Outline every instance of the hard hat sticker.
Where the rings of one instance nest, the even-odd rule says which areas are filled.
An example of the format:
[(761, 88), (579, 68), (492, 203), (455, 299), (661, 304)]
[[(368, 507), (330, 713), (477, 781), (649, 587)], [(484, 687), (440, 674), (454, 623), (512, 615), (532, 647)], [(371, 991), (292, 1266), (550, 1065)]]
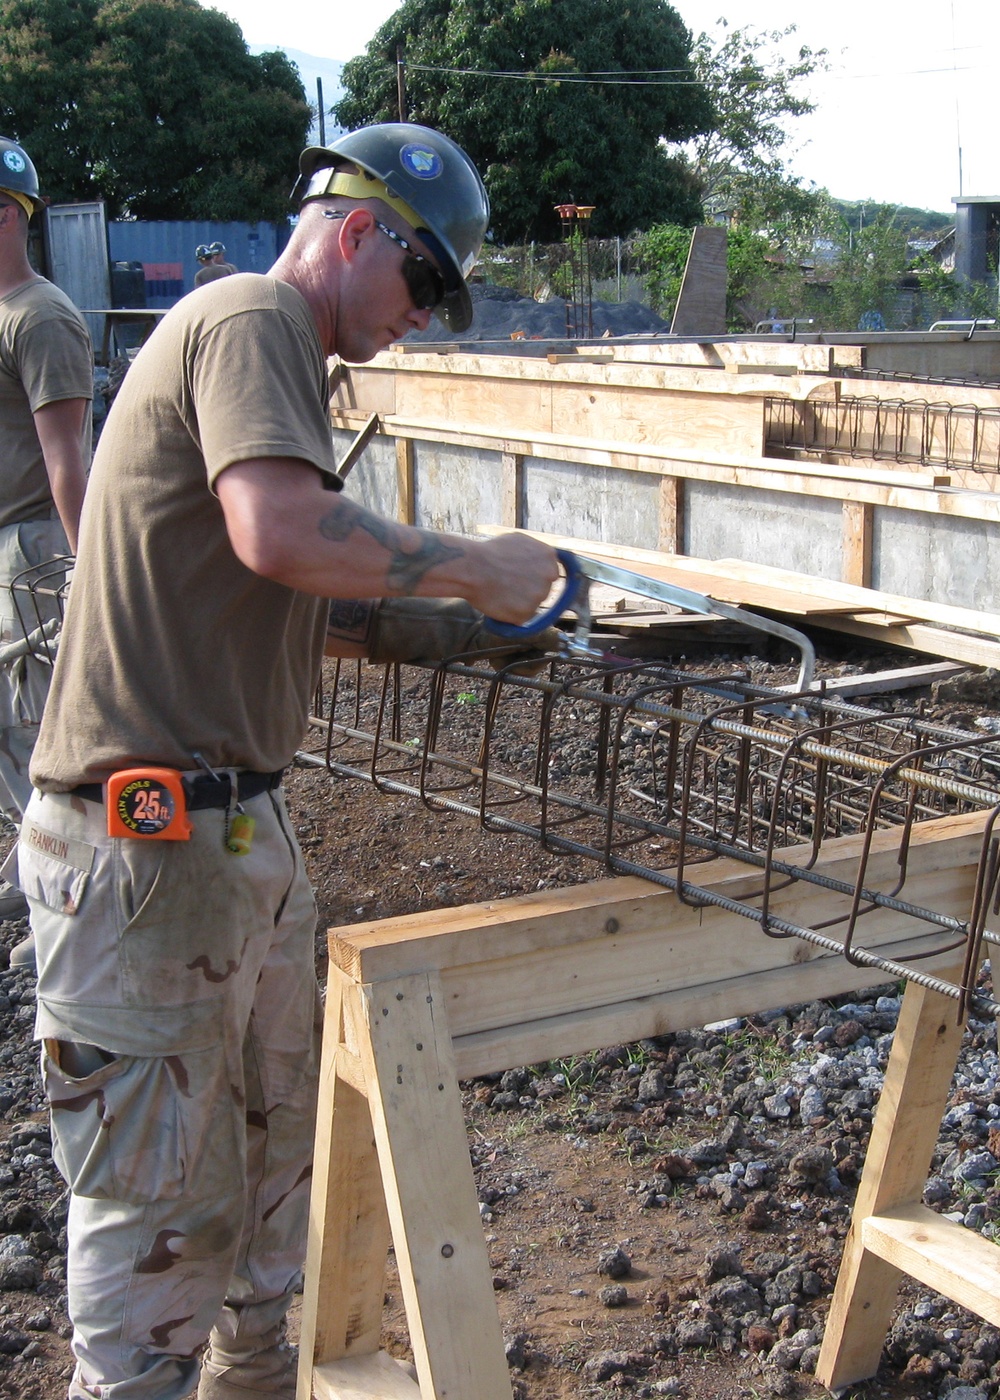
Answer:
[(22, 155), (17, 151), (8, 149), (3, 156), (4, 163), (8, 169), (15, 173), (19, 174), (24, 172), (26, 168), (26, 162)]
[(152, 835), (164, 830), (173, 819), (175, 808), (173, 796), (165, 787), (147, 778), (132, 781), (123, 788), (117, 800), (117, 814), (122, 824), (129, 830), (142, 835)]
[(441, 175), (443, 168), (443, 163), (438, 153), (425, 145), (409, 144), (400, 149), (400, 160), (403, 168), (416, 178), (424, 180), (434, 179)]

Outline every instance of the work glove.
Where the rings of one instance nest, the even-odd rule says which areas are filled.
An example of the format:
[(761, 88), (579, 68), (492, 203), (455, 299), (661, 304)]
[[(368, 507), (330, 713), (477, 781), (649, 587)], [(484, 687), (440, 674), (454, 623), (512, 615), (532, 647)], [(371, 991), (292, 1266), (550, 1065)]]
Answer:
[(512, 642), (489, 630), (484, 616), (463, 599), (406, 598), (382, 599), (376, 606), (370, 638), (369, 659), (374, 662), (436, 662), (453, 656), (505, 648), (489, 658), (495, 669), (502, 669), (518, 661), (517, 674), (531, 675), (543, 669), (547, 662), (544, 658), (560, 651), (563, 635), (557, 628), (549, 627), (532, 637)]

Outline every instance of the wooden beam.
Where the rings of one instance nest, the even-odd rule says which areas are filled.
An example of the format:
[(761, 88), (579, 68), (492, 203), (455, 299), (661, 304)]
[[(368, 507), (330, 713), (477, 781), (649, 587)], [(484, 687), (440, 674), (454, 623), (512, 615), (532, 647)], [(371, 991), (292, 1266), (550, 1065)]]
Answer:
[(661, 548), (670, 553), (683, 553), (685, 541), (685, 497), (684, 478), (677, 476), (664, 475), (660, 478), (659, 519), (658, 541)]
[(399, 1274), (421, 1392), (427, 1396), (511, 1400), (511, 1387), (474, 1183), (469, 1162), (466, 1129), (441, 981), (437, 974), (421, 973), (355, 989), (368, 1032), (360, 1045)]
[(311, 1390), (297, 1394), (300, 1400), (335, 1400), (420, 1400), (420, 1387), (406, 1373), (397, 1361), (384, 1351), (372, 1355), (346, 1358), (340, 1361), (319, 1366), (314, 1371), (311, 1378)]
[(935, 1292), (944, 1295), (996, 1326), (1000, 1326), (1000, 1248), (968, 1228), (916, 1202), (865, 1218), (861, 1228), (862, 1245), (897, 1269), (917, 1279)]
[(872, 581), (872, 554), (874, 507), (868, 502), (844, 501), (843, 506), (843, 545), (842, 576), (844, 582), (869, 589)]
[(313, 1367), (346, 1357), (378, 1352), (383, 1310), (384, 1278), (390, 1236), (373, 1130), (359, 1062), (344, 1045), (344, 996), (351, 991), (349, 980), (335, 967), (330, 969), (326, 1005), (300, 1341), (299, 1396), (309, 1400)]
[(405, 524), (415, 524), (415, 472), (414, 443), (411, 438), (397, 437), (395, 443), (397, 492), (397, 518)]
[(501, 524), (511, 528), (521, 528), (523, 524), (523, 499), (524, 457), (515, 453), (503, 453), (501, 457)]
[(863, 1222), (872, 1216), (882, 1216), (921, 1200), (964, 1028), (958, 1019), (954, 1002), (911, 981), (905, 993), (855, 1204), (853, 1217), (826, 1326), (815, 1377), (832, 1391), (872, 1376), (876, 1373), (902, 1273), (900, 1265), (865, 1248)]

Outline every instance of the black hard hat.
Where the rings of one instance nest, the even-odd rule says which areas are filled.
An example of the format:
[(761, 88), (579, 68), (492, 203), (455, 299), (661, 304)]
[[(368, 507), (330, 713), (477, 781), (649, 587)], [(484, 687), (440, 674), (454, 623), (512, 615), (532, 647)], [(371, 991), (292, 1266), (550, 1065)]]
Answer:
[(207, 245), (198, 245), (195, 250), (196, 259), (200, 261), (205, 261), (211, 258), (213, 255), (211, 248)]
[(225, 245), (218, 241), (216, 241), (209, 245), (208, 250), (209, 255), (213, 256), (221, 254), (225, 254), (226, 250)]
[(337, 168), (349, 163), (359, 168), (372, 184), (371, 190), (350, 189), (350, 197), (371, 197), (384, 199), (408, 221), (437, 260), (445, 279), (446, 296), (434, 312), (451, 331), (462, 332), (472, 321), (472, 302), (465, 282), (475, 263), (489, 222), (489, 202), (485, 187), (470, 157), (445, 134), (422, 126), (400, 122), (370, 126), (343, 135), (329, 147), (310, 147), (300, 156), (300, 176), (291, 196), (300, 202), (349, 191), (335, 188)]
[(40, 197), (38, 179), (34, 165), (22, 147), (11, 139), (0, 136), (0, 190), (26, 197), (36, 212), (44, 208), (44, 203)]

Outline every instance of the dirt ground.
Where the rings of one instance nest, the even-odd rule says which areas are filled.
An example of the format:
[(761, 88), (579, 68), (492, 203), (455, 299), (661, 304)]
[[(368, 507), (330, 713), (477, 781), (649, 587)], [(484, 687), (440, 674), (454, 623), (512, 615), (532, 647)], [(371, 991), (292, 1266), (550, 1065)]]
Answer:
[[(471, 1082), (464, 1087), (470, 1146), (515, 1396), (522, 1400), (671, 1395), (694, 1400), (826, 1395), (800, 1363), (776, 1363), (776, 1344), (799, 1338), (798, 1356), (820, 1337), (872, 1115), (864, 1106), (810, 1124), (740, 1113), (741, 1092), (755, 1077), (780, 1078), (781, 1065), (818, 1025), (842, 1026), (838, 1009), (817, 1004), (753, 1017), (737, 1030), (662, 1037), (636, 1046), (595, 1047), (593, 1055)], [(315, 887), (319, 909), (317, 970), (324, 972), (326, 928), (552, 888), (603, 877), (593, 862), (548, 852), (526, 837), (484, 831), (474, 820), (313, 768), (297, 767), (288, 776), (289, 805)], [(37, 1276), (0, 1292), (0, 1393), (12, 1400), (52, 1400), (64, 1393), (70, 1353), (62, 1261), (65, 1198), (46, 1148), (47, 1132), (30, 1043), (33, 992), (27, 978), (7, 972), (0, 979), (0, 1223), (0, 1265), (6, 1236), (24, 1239), (40, 1264)], [(996, 1396), (994, 1360), (978, 1322), (907, 1282), (900, 1305), (930, 1320), (931, 1342), (915, 1348), (902, 1332), (875, 1379), (850, 1390), (855, 1400), (933, 1400), (962, 1383)], [(728, 1196), (704, 1177), (699, 1152), (708, 1139), (723, 1141), (732, 1158), (761, 1173), (761, 1191)], [(409, 1354), (398, 1281), (390, 1267), (384, 1344), (401, 1358)], [(766, 1322), (750, 1329), (738, 1325), (737, 1284), (768, 1300)], [(827, 1174), (793, 1169), (819, 1147), (828, 1154), (839, 1188)], [(636, 1089), (650, 1071), (661, 1070), (668, 1088), (658, 1097), (641, 1097)], [(8, 949), (24, 932), (24, 925), (0, 924), (0, 948)], [(868, 669), (905, 664), (894, 654), (862, 661)], [(840, 669), (857, 668), (857, 657), (839, 658)]]

